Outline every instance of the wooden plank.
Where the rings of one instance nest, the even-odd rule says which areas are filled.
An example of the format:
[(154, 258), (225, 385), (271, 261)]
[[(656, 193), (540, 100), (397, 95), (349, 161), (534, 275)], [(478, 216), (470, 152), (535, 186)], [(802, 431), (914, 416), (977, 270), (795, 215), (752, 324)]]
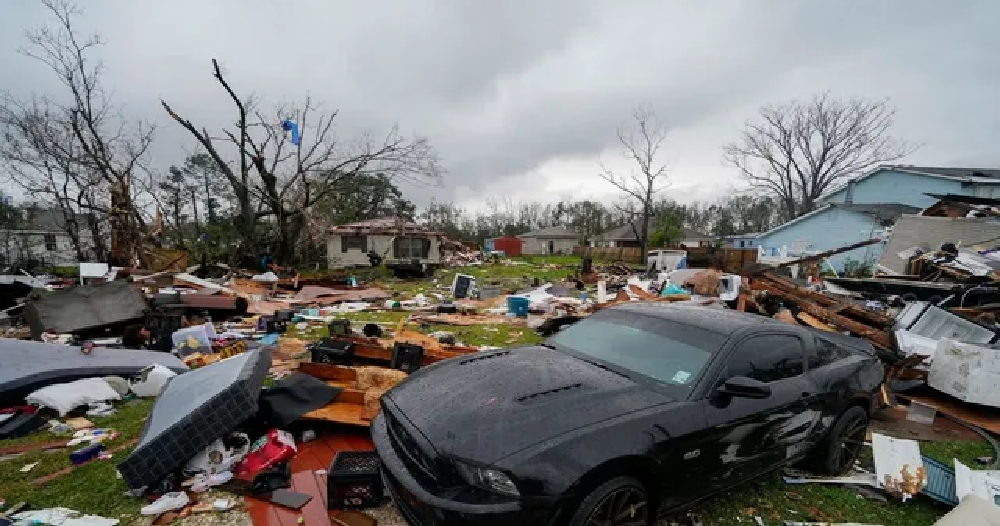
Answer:
[(796, 318), (800, 321), (814, 328), (830, 332), (835, 332), (835, 328), (827, 324), (805, 312), (799, 312)]
[(824, 322), (831, 324), (839, 329), (848, 331), (855, 335), (868, 339), (872, 344), (882, 348), (891, 350), (893, 345), (891, 337), (886, 332), (834, 313), (830, 313), (826, 308), (804, 299), (777, 287), (769, 287), (765, 281), (759, 280), (751, 280), (751, 289), (765, 291), (769, 294), (794, 303), (802, 310)]
[(768, 273), (761, 277), (753, 279), (766, 281), (770, 286), (779, 288), (813, 302), (826, 308), (833, 314), (843, 312), (863, 320), (867, 323), (881, 327), (889, 327), (893, 325), (895, 320), (887, 315), (869, 310), (857, 305), (843, 302), (820, 293), (805, 289), (786, 279)]
[(357, 374), (355, 370), (351, 368), (328, 364), (309, 362), (300, 362), (298, 370), (303, 373), (323, 380), (344, 381), (353, 382), (357, 380)]
[(944, 413), (970, 424), (978, 426), (995, 434), (1000, 434), (1000, 415), (995, 408), (975, 405), (966, 403), (942, 393), (934, 393), (933, 395), (919, 396), (896, 394), (897, 397), (911, 400), (935, 407), (939, 412)]
[(362, 414), (364, 409), (362, 404), (346, 403), (337, 401), (303, 415), (302, 418), (308, 420), (319, 420), (353, 426), (366, 427), (370, 427), (370, 420), (366, 420)]

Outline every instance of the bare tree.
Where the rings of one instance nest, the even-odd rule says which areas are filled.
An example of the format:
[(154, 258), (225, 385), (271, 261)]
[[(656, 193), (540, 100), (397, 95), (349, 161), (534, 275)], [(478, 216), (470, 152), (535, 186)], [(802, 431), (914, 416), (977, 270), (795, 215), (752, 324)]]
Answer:
[(815, 96), (807, 102), (795, 101), (782, 105), (761, 107), (759, 120), (748, 122), (739, 140), (724, 146), (725, 160), (737, 168), (742, 176), (754, 189), (763, 190), (775, 196), (780, 201), (786, 220), (815, 209), (817, 200), (829, 189), (855, 174), (878, 164), (898, 160), (915, 151), (916, 146), (893, 138), (890, 132), (894, 123), (895, 111), (888, 100), (836, 99), (825, 93)]
[[(143, 209), (135, 201), (152, 190), (152, 176), (142, 163), (153, 140), (153, 126), (143, 122), (129, 122), (111, 102), (110, 95), (101, 85), (102, 64), (91, 60), (88, 55), (104, 41), (97, 35), (82, 38), (74, 29), (74, 19), (81, 13), (70, 0), (42, 0), (42, 4), (52, 13), (56, 23), (27, 33), (28, 45), (19, 52), (44, 64), (56, 75), (69, 94), (56, 98), (36, 96), (24, 102), (5, 92), (0, 103), (0, 124), (5, 132), (0, 143), (0, 157), (11, 180), (62, 213), (65, 221), (64, 227), (82, 259), (86, 248), (94, 248), (97, 257), (119, 264), (134, 264), (145, 227)], [(101, 230), (101, 218), (111, 219), (111, 238), (110, 259)], [(88, 229), (95, 247), (83, 247), (81, 237)]]
[[(225, 79), (217, 61), (213, 59), (213, 75), (228, 93), (237, 108), (239, 117), (233, 130), (222, 130), (226, 141), (232, 145), (239, 160), (235, 170), (223, 157), (215, 141), (204, 128), (199, 128), (173, 111), (165, 101), (160, 101), (168, 114), (190, 132), (207, 151), (232, 186), (238, 202), (244, 253), (252, 253), (257, 242), (257, 221), (265, 218), (274, 222), (277, 229), (277, 256), (283, 260), (293, 259), (295, 243), (309, 222), (309, 208), (337, 190), (339, 185), (354, 176), (382, 174), (393, 180), (438, 181), (442, 172), (436, 152), (425, 137), (403, 137), (395, 126), (381, 138), (366, 134), (352, 143), (338, 141), (334, 124), (337, 112), (325, 113), (308, 97), (300, 108), (279, 107), (272, 117), (266, 117), (237, 95)], [(286, 121), (296, 123), (299, 141), (295, 144), (281, 125)]]
[(667, 136), (667, 130), (657, 119), (654, 111), (647, 107), (640, 107), (633, 111), (634, 122), (617, 127), (617, 137), (622, 146), (622, 155), (636, 164), (627, 174), (615, 173), (602, 162), (600, 176), (620, 190), (631, 203), (618, 207), (619, 212), (625, 214), (640, 244), (641, 254), (645, 254), (648, 247), (650, 222), (657, 193), (667, 187), (668, 166), (661, 159), (663, 144)]

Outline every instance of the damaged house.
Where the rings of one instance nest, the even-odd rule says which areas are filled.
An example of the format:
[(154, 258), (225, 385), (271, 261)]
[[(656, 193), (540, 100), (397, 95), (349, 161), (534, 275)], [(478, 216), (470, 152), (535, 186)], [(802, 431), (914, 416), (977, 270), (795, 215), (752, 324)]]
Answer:
[(440, 265), (443, 254), (442, 243), (445, 237), (443, 233), (432, 231), (408, 219), (397, 217), (387, 217), (378, 219), (335, 226), (328, 231), (327, 244), (328, 265), (331, 269), (384, 264), (391, 270), (425, 272)]
[[(949, 194), (990, 198), (1000, 195), (1000, 169), (919, 167), (908, 165), (887, 165), (877, 167), (827, 194), (817, 204), (817, 209), (757, 236), (758, 262), (777, 264), (873, 238), (887, 238), (897, 220), (905, 214), (916, 214), (940, 201), (933, 194)], [(853, 265), (874, 266), (882, 256), (884, 243), (863, 247), (831, 257), (828, 261), (838, 273)]]

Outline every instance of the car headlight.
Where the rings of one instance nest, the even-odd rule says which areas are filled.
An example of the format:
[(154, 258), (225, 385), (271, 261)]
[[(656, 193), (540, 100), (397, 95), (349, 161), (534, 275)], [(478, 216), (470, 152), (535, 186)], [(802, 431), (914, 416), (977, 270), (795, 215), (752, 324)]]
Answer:
[(461, 476), (470, 484), (487, 490), (506, 495), (516, 497), (520, 496), (519, 491), (510, 477), (501, 471), (494, 469), (480, 467), (469, 465), (456, 460), (455, 464)]

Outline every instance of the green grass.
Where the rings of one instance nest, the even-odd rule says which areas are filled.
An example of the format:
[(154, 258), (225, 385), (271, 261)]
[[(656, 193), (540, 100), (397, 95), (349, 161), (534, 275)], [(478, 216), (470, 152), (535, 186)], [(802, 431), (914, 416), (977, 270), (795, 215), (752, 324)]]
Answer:
[[(54, 480), (39, 488), (32, 487), (31, 481), (70, 465), (69, 454), (74, 448), (65, 448), (49, 452), (37, 452), (27, 453), (0, 462), (0, 497), (5, 499), (9, 505), (23, 500), (32, 508), (63, 507), (111, 518), (120, 518), (136, 514), (143, 503), (142, 499), (124, 496), (127, 486), (116, 475), (116, 464), (130, 452), (130, 448), (116, 452), (111, 459), (94, 461)], [(106, 442), (106, 449), (112, 449), (129, 440), (138, 437), (146, 417), (152, 406), (152, 400), (139, 399), (116, 404), (117, 412), (110, 417), (88, 417), (97, 427), (114, 429), (119, 432), (119, 437), (113, 441)], [(67, 438), (55, 436), (43, 430), (28, 437), (3, 442), (4, 446), (26, 443), (40, 443)], [(21, 467), (34, 462), (40, 463), (27, 473), (20, 472)]]

